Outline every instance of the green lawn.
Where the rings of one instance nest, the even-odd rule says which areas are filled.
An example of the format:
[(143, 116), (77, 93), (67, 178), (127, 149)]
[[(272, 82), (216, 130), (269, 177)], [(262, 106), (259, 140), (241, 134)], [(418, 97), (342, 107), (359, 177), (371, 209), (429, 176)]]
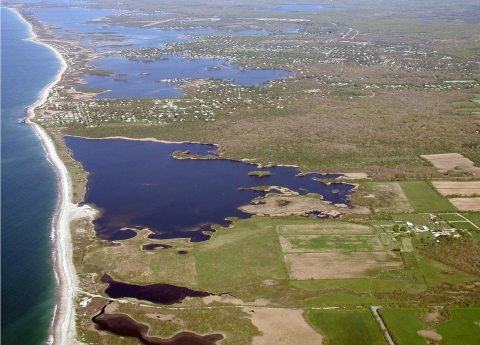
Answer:
[(424, 181), (403, 181), (399, 183), (415, 212), (443, 212), (456, 211), (456, 208), (449, 202), (447, 198), (438, 194)]
[(470, 230), (477, 230), (477, 227), (469, 222), (465, 221), (463, 222), (452, 222), (450, 223), (453, 227), (457, 229)]
[(480, 227), (480, 212), (477, 212), (473, 213), (462, 213), (463, 216), (479, 227)]
[(443, 220), (448, 221), (464, 221), (464, 218), (457, 214), (441, 214), (439, 215)]
[(442, 345), (476, 345), (480, 344), (480, 309), (454, 309), (452, 312), (452, 320), (440, 325), (436, 328), (438, 332), (443, 338)]
[(324, 345), (382, 345), (386, 343), (382, 334), (379, 328), (369, 310), (312, 310), (307, 312), (307, 321), (325, 337)]
[(413, 309), (388, 309), (382, 308), (380, 311), (382, 318), (386, 325), (396, 345), (425, 345), (427, 344), (423, 337), (417, 334), (417, 331), (424, 329), (416, 313)]

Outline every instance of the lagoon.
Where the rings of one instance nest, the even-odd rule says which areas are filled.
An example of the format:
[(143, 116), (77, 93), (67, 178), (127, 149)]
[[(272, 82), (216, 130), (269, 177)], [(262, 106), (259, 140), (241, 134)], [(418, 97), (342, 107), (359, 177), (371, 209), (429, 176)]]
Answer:
[[(327, 175), (309, 174), (303, 177), (295, 176), (300, 172), (294, 167), (279, 166), (262, 169), (271, 172), (271, 176), (261, 178), (247, 175), (250, 171), (261, 170), (257, 166), (237, 161), (218, 159), (203, 160), (175, 159), (171, 157), (172, 152), (189, 150), (193, 154), (208, 155), (210, 151), (215, 150), (216, 146), (185, 143), (181, 144), (167, 144), (158, 142), (138, 141), (118, 139), (88, 139), (66, 136), (65, 140), (67, 147), (72, 150), (74, 158), (80, 162), (89, 174), (85, 202), (100, 210), (102, 216), (94, 221), (96, 233), (101, 238), (108, 240), (119, 240), (134, 237), (137, 229), (149, 228), (155, 233), (148, 237), (157, 239), (188, 238), (194, 242), (207, 240), (210, 236), (204, 233), (213, 224), (229, 225), (226, 217), (247, 218), (251, 216), (240, 211), (238, 207), (249, 203), (256, 197), (265, 193), (238, 189), (268, 185), (286, 187), (301, 194), (316, 193), (323, 195), (325, 200), (335, 203), (348, 203), (347, 198), (354, 186), (346, 184), (335, 184), (329, 185), (313, 180), (313, 177), (334, 178), (340, 175)], [(127, 227), (134, 230), (120, 230)]]

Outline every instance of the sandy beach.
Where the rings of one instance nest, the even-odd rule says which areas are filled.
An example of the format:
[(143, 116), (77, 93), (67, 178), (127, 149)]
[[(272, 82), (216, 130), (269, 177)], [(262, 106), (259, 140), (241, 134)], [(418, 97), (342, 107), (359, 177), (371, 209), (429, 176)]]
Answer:
[(59, 196), (57, 207), (52, 226), (52, 236), (54, 252), (53, 256), (58, 287), (57, 300), (49, 343), (56, 344), (78, 344), (76, 337), (75, 314), (75, 298), (77, 290), (78, 282), (72, 259), (72, 240), (70, 231), (71, 211), (79, 207), (71, 203), (71, 182), (66, 167), (57, 154), (54, 143), (41, 126), (29, 121), (35, 116), (34, 109), (46, 102), (51, 88), (59, 82), (67, 67), (67, 63), (60, 53), (52, 47), (42, 42), (37, 41), (37, 35), (33, 32), (32, 25), (17, 11), (12, 9), (20, 19), (28, 25), (30, 33), (29, 40), (47, 47), (53, 51), (60, 62), (61, 66), (54, 80), (42, 90), (37, 101), (28, 108), (25, 123), (30, 124), (40, 139), (45, 150), (48, 159), (54, 167), (58, 178)]

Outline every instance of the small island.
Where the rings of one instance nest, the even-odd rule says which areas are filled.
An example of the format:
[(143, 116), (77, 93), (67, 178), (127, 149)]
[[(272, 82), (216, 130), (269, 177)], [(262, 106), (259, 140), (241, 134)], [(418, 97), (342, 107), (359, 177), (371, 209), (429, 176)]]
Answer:
[(269, 171), (252, 171), (247, 174), (250, 176), (252, 176), (261, 177), (259, 178), (263, 177), (270, 176), (273, 174)]

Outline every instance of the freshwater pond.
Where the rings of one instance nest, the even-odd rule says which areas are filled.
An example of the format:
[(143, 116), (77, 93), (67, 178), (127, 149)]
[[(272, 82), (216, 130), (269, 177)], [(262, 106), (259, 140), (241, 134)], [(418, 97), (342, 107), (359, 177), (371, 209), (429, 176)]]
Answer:
[[(309, 174), (303, 177), (296, 176), (298, 172), (297, 168), (277, 166), (264, 169), (272, 172), (271, 176), (261, 178), (247, 175), (251, 171), (260, 170), (257, 166), (229, 160), (181, 160), (172, 158), (171, 154), (176, 150), (185, 151), (190, 150), (191, 154), (209, 155), (216, 146), (185, 143), (181, 144), (169, 144), (154, 142), (117, 139), (88, 139), (66, 136), (65, 140), (67, 147), (72, 150), (74, 158), (81, 162), (85, 170), (89, 173), (85, 201), (101, 211), (101, 216), (94, 221), (96, 233), (101, 239), (118, 240), (130, 238), (136, 235), (135, 230), (120, 230), (124, 228), (149, 228), (155, 233), (149, 236), (156, 239), (187, 238), (195, 242), (207, 240), (210, 236), (203, 233), (213, 224), (229, 225), (225, 217), (247, 218), (251, 216), (238, 210), (239, 206), (247, 204), (256, 197), (265, 194), (249, 190), (239, 190), (240, 187), (253, 187), (267, 185), (282, 186), (304, 194), (308, 192), (322, 194), (325, 200), (335, 203), (347, 203), (347, 198), (353, 186), (345, 184), (326, 185), (313, 179), (318, 174)], [(325, 178), (334, 178), (340, 175), (320, 175)]]

